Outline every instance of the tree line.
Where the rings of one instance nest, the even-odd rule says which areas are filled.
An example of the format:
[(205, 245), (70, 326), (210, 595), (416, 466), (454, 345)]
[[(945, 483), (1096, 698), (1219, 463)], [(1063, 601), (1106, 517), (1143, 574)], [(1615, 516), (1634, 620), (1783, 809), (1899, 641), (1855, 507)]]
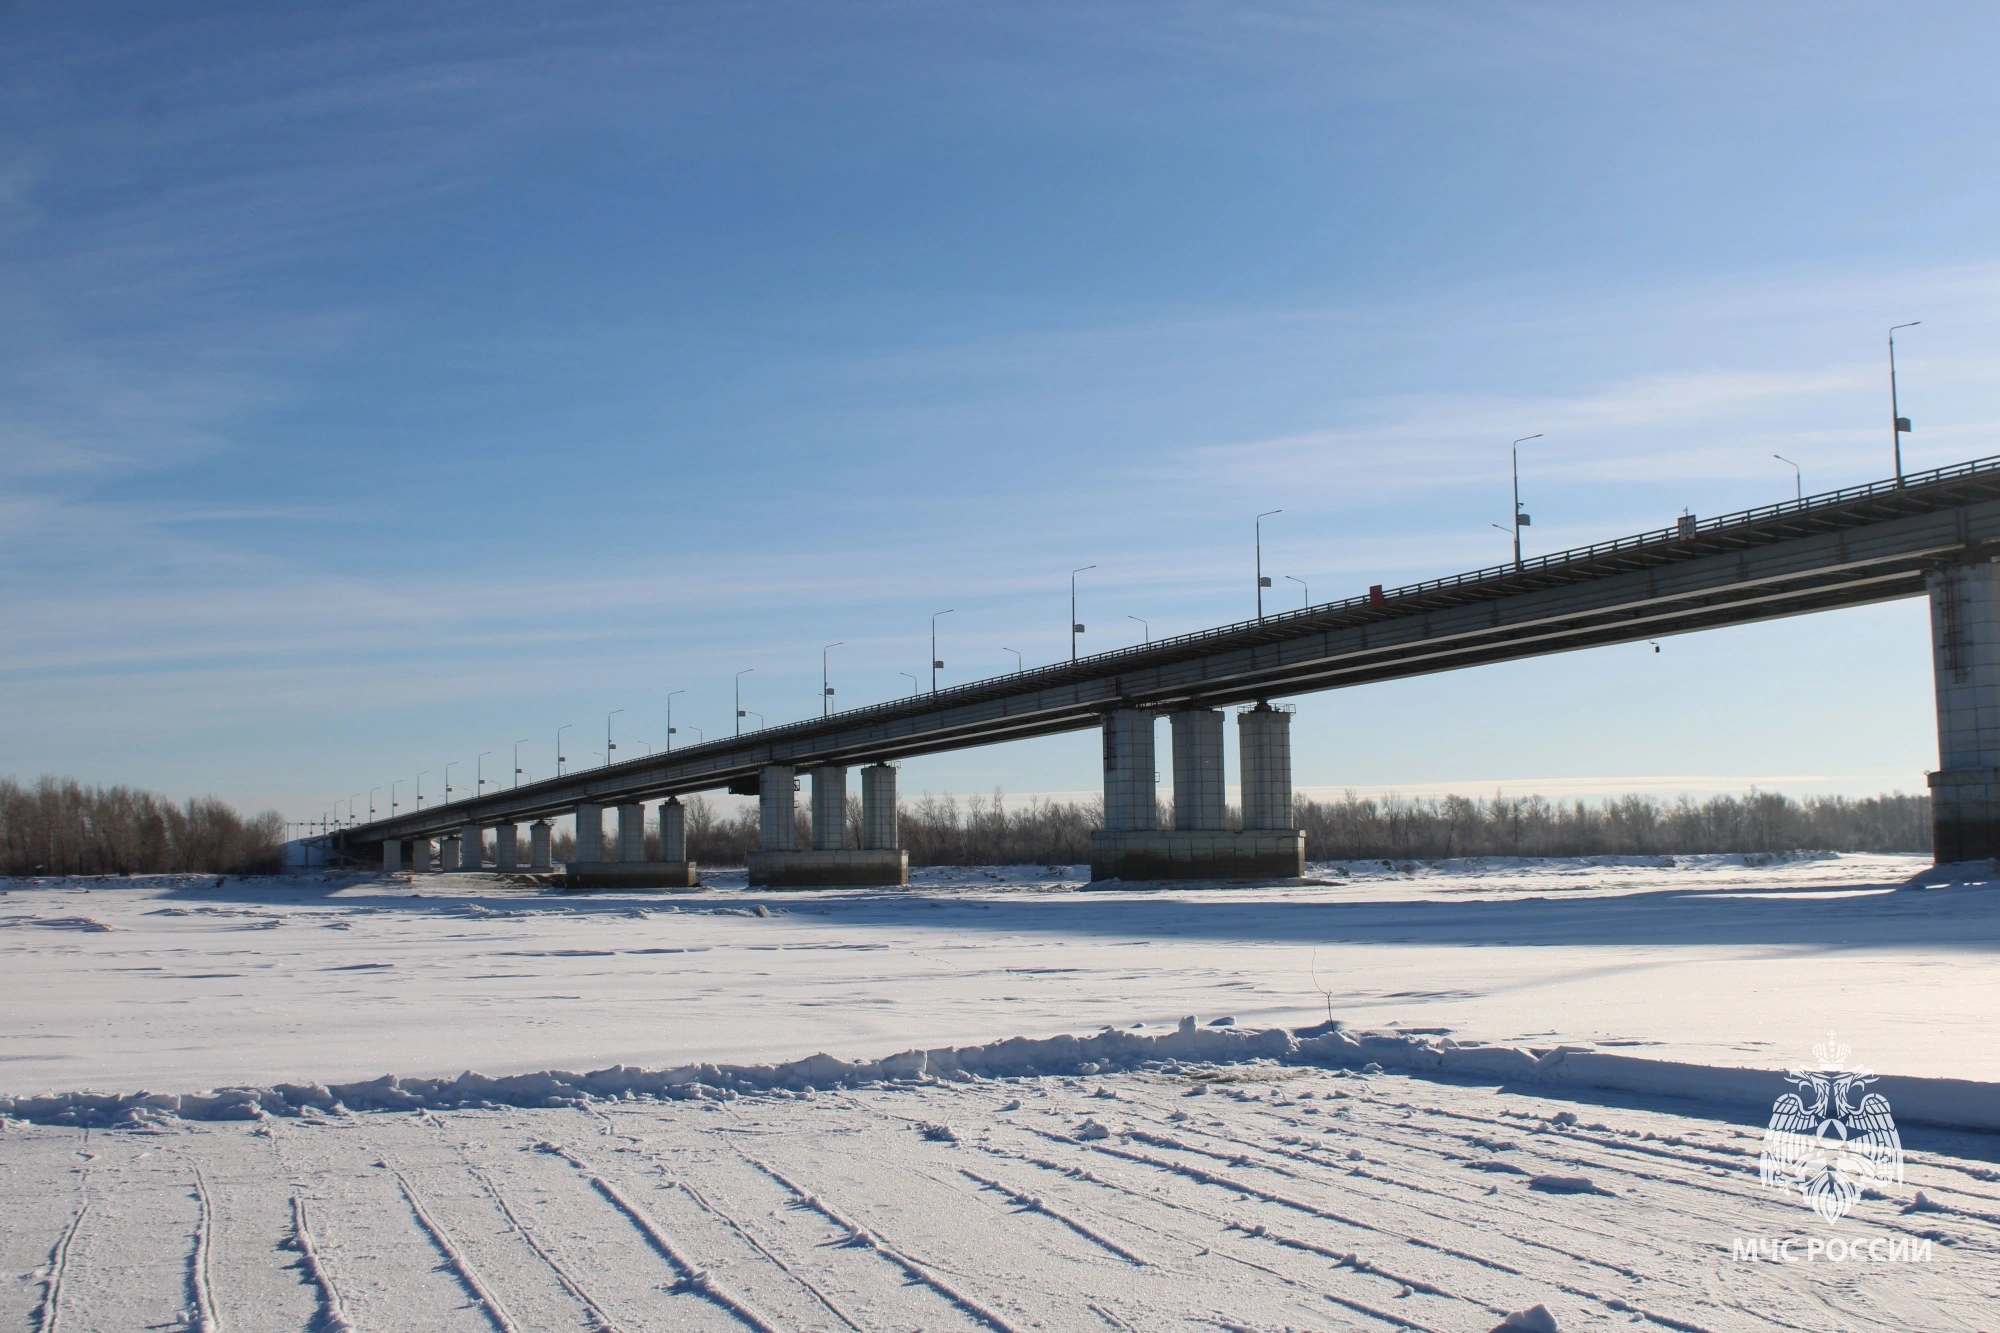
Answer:
[[(1539, 796), (1366, 797), (1351, 793), (1330, 801), (1294, 798), (1295, 825), (1307, 834), (1307, 855), (1314, 860), (1419, 859), (1484, 856), (1680, 855), (1710, 853), (1765, 853), (1803, 850), (1928, 853), (1932, 842), (1927, 795), (1793, 797), (1753, 790), (1747, 794), (1668, 799), (1636, 794), (1596, 800), (1558, 801)], [(1100, 799), (1067, 802), (1033, 798), (1010, 807), (998, 791), (986, 798), (924, 795), (901, 804), (898, 830), (912, 865), (1073, 865), (1089, 861), (1089, 834), (1103, 823)], [(760, 844), (755, 807), (719, 813), (701, 796), (685, 798), (689, 857), (706, 866), (739, 866)], [(859, 846), (860, 802), (849, 799), (847, 845)], [(810, 847), (809, 822), (802, 808), (796, 815), (795, 846)], [(568, 835), (560, 834), (553, 850), (560, 861), (572, 850)], [(1158, 826), (1172, 828), (1172, 806), (1161, 804)], [(657, 838), (648, 833), (647, 855), (657, 856)], [(1227, 824), (1240, 829), (1240, 812), (1230, 809)]]
[(96, 787), (46, 776), (29, 786), (10, 778), (0, 779), (0, 872), (9, 875), (100, 875), (180, 873), (273, 873), (283, 866), (284, 819), (276, 810), (246, 817), (216, 798), (191, 798), (183, 803), (125, 786)]

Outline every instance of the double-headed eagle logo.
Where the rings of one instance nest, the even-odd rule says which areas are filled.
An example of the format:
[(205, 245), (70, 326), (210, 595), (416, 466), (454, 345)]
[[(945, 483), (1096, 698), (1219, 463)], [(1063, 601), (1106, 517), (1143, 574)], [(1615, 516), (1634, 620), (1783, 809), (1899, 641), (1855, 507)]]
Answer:
[(1777, 1098), (1763, 1141), (1759, 1172), (1765, 1184), (1796, 1191), (1825, 1222), (1835, 1224), (1850, 1211), (1866, 1186), (1903, 1180), (1902, 1148), (1887, 1098), (1864, 1090), (1877, 1077), (1866, 1069), (1845, 1067), (1850, 1048), (1829, 1034), (1827, 1042), (1813, 1047), (1819, 1069), (1789, 1070), (1785, 1078), (1800, 1090)]

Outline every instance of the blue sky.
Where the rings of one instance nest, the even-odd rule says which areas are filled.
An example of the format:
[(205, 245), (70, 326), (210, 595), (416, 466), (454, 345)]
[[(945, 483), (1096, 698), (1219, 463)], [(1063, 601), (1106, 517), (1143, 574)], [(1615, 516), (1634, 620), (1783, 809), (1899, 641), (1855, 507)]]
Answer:
[[(934, 610), (949, 684), (1064, 655), (1068, 570), (1080, 565), (1088, 649), (1239, 618), (1251, 610), (1251, 517), (1263, 509), (1274, 599), (1326, 598), (1497, 561), (1507, 542), (1507, 441), (1519, 435), (1532, 549), (1548, 549), (1789, 496), (1788, 454), (1816, 490), (1887, 474), (1885, 327), (1922, 318), (1898, 344), (1913, 468), (2000, 452), (1996, 13), (1974, 5), (1283, 5), (871, 4), (111, 6), (16, 0), (0, 8), (0, 697), (0, 774), (64, 773), (319, 814), (334, 799), (461, 762), (548, 776), (557, 726), (588, 765), (615, 707), (622, 757), (661, 744), (669, 689), (683, 741), (729, 729), (731, 675), (771, 724), (816, 713), (822, 643), (843, 704), (888, 698), (924, 671)], [(1923, 606), (1906, 603), (1299, 699), (1296, 781), (1310, 789), (1915, 790), (1936, 760)], [(1075, 792), (1095, 785), (1096, 741), (1086, 735), (911, 761), (905, 790)]]

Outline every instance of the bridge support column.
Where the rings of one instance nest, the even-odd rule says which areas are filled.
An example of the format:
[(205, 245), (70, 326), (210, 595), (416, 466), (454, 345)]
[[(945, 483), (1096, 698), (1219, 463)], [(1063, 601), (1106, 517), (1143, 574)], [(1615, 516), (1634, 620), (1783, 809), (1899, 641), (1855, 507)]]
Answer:
[(441, 856), (440, 867), (442, 872), (449, 873), (455, 872), (459, 869), (461, 856), (460, 841), (456, 836), (449, 836), (441, 840)]
[(553, 870), (551, 826), (547, 819), (539, 819), (530, 826), (530, 872), (549, 872)]
[(389, 839), (384, 841), (382, 848), (383, 871), (386, 875), (400, 872), (403, 860), (403, 842), (398, 839)]
[(878, 763), (862, 769), (862, 812), (861, 847), (865, 850), (894, 850), (900, 847), (897, 794), (897, 768), (887, 763)]
[(846, 851), (847, 768), (843, 766), (818, 766), (811, 771), (811, 835), (813, 851)]
[(460, 870), (470, 872), (477, 872), (483, 868), (484, 854), (484, 831), (478, 824), (465, 824), (460, 831)]
[(580, 863), (595, 864), (604, 861), (603, 845), (602, 806), (592, 803), (577, 805), (575, 812), (574, 851), (571, 859)]
[(495, 836), (495, 871), (501, 873), (514, 873), (518, 868), (518, 826), (511, 822), (496, 825)]
[(660, 859), (664, 862), (687, 861), (686, 836), (686, 809), (677, 799), (669, 797), (660, 807), (659, 820)]
[(411, 852), (411, 870), (417, 873), (429, 873), (432, 868), (433, 845), (428, 837), (412, 840), (410, 844)]
[[(895, 770), (886, 765), (875, 765), (863, 770), (864, 806), (864, 848), (850, 851), (846, 846), (846, 767), (825, 765), (812, 770), (812, 850), (795, 850), (789, 836), (777, 847), (766, 834), (761, 850), (748, 856), (748, 882), (754, 886), (780, 888), (859, 886), (900, 886), (908, 883), (907, 854), (893, 846), (868, 846), (870, 799), (879, 826), (886, 791), (887, 817), (893, 838)], [(762, 779), (760, 817), (766, 829), (782, 820), (784, 834), (792, 830), (791, 769), (766, 768)], [(781, 774), (774, 799), (773, 773)]]
[(1243, 832), (1223, 828), (1222, 714), (1208, 709), (1174, 714), (1175, 829), (1157, 830), (1149, 813), (1152, 796), (1152, 751), (1150, 725), (1141, 731), (1118, 713), (1106, 719), (1106, 827), (1091, 838), (1092, 877), (1098, 880), (1266, 880), (1303, 875), (1303, 835), (1290, 828), (1289, 714), (1261, 705), (1239, 717), (1245, 816)]
[(1934, 860), (1941, 864), (2000, 856), (2000, 564), (1985, 561), (1948, 567), (1928, 574), (1939, 747), (1939, 770), (1929, 776), (1932, 807)]
[(794, 850), (796, 839), (796, 789), (795, 770), (789, 766), (769, 765), (761, 769), (759, 792), (759, 850), (766, 852)]
[(618, 819), (617, 861), (624, 863), (639, 863), (645, 861), (644, 836), (644, 805), (634, 802), (621, 804), (617, 807)]
[(1178, 711), (1170, 715), (1174, 793), (1174, 826), (1177, 831), (1219, 831), (1225, 828), (1225, 803), (1223, 762), (1224, 714), (1219, 710), (1201, 709)]

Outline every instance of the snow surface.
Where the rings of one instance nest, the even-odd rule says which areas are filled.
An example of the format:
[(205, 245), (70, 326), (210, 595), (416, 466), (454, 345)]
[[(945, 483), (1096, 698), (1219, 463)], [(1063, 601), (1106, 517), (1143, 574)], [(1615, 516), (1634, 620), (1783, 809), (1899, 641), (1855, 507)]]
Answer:
[(346, 879), (0, 881), (0, 1095), (79, 1090), (189, 1092), (226, 1085), (638, 1066), (787, 1061), (822, 1050), (847, 1059), (1112, 1026), (1160, 1032), (1189, 1012), (1250, 1027), (1299, 1026), (1332, 1015), (1347, 1025), (1540, 1048), (1569, 1045), (1720, 1068), (1781, 1068), (1805, 1062), (1830, 1028), (1877, 1072), (2000, 1082), (2000, 1044), (1990, 1040), (1990, 1017), (2000, 1010), (2000, 891), (1977, 883), (1910, 888), (1935, 878), (1917, 857), (1843, 856), (1746, 865), (1742, 857), (1314, 866), (1319, 881), (1254, 888), (1081, 889), (1081, 867), (921, 871), (911, 891), (748, 892), (739, 873), (707, 876), (718, 888), (680, 895), (558, 894), (488, 874)]
[[(94, 1132), (8, 1122), (0, 1132), (0, 1327), (73, 1329), (644, 1330), (1414, 1329), (1922, 1330), (1991, 1328), (2000, 1246), (2000, 1174), (1950, 1138), (1910, 1152), (1906, 1181), (1872, 1194), (1833, 1233), (1844, 1258), (1827, 1259), (1817, 1218), (1758, 1182), (1758, 1130), (1640, 1106), (1583, 1106), (1481, 1087), (1312, 1069), (1160, 1063), (1109, 1077), (1046, 1077), (667, 1101), (606, 1101), (559, 1109), (317, 1115)], [(1792, 1264), (1737, 1259), (1737, 1242), (1791, 1238)]]

